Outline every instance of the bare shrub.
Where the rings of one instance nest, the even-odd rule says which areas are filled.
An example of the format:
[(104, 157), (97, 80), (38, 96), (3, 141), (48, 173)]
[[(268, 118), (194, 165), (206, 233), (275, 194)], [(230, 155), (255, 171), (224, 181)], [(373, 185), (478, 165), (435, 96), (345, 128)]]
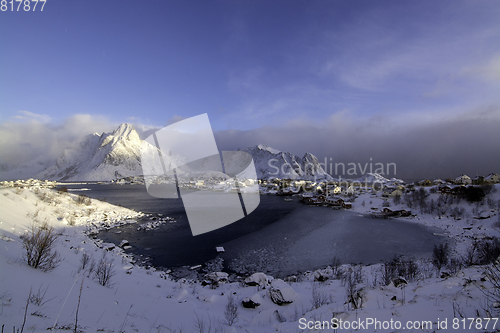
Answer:
[(489, 239), (483, 239), (482, 241), (478, 241), (477, 246), (477, 263), (481, 265), (488, 264), (494, 262), (500, 255), (500, 241), (497, 237), (493, 237)]
[(92, 258), (88, 266), (87, 274), (87, 278), (88, 276), (90, 279), (91, 274), (95, 271), (96, 265), (96, 261)]
[(363, 278), (362, 271), (363, 265), (359, 264), (361, 265), (356, 265), (352, 266), (352, 275), (354, 279), (355, 283), (361, 283), (363, 282)]
[(68, 225), (71, 226), (75, 226), (76, 224), (76, 220), (75, 216), (72, 215), (68, 217), (67, 222), (68, 220)]
[(45, 222), (38, 226), (34, 221), (30, 232), (28, 232), (21, 237), (24, 250), (25, 250), (24, 256), (29, 266), (45, 271), (49, 271), (57, 267), (62, 260), (59, 255), (59, 254), (54, 248), (58, 236), (52, 226), (50, 226)]
[(343, 281), (345, 287), (346, 293), (346, 303), (349, 304), (352, 309), (361, 309), (363, 305), (365, 298), (363, 287), (358, 287), (358, 284), (356, 282), (355, 275), (353, 271), (347, 271), (344, 276)]
[(455, 220), (459, 220), (463, 218), (465, 215), (465, 210), (463, 207), (455, 206), (450, 212), (450, 216)]
[(228, 302), (226, 305), (224, 313), (225, 322), (228, 326), (232, 326), (237, 320), (238, 314), (238, 309), (237, 304), (233, 295), (229, 294), (228, 298)]
[(102, 257), (97, 264), (97, 265), (94, 272), (94, 276), (97, 280), (98, 283), (103, 286), (108, 287), (112, 286), (111, 280), (115, 273), (113, 262), (113, 260), (109, 261), (108, 261), (106, 257), (106, 253), (104, 252)]
[(333, 277), (338, 279), (341, 275), (341, 269), (340, 271), (341, 262), (339, 258), (335, 256), (332, 260), (331, 262), (331, 266), (333, 273)]
[(195, 332), (202, 333), (214, 333), (222, 330), (220, 328), (217, 324), (216, 321), (209, 316), (207, 320), (205, 320), (203, 315), (199, 316), (195, 311), (196, 320), (195, 318), (194, 323)]
[(55, 298), (49, 299), (44, 301), (45, 297), (46, 294), (49, 286), (48, 286), (44, 289), (42, 284), (38, 289), (37, 293), (32, 292), (30, 293), (29, 302), (38, 306), (42, 306), (49, 301)]
[(79, 195), (74, 199), (76, 202), (76, 203), (81, 205), (84, 204), (88, 206), (91, 205), (91, 198), (85, 195)]
[(455, 276), (463, 267), (464, 265), (462, 260), (458, 258), (451, 258), (448, 263), (447, 267), (451, 275)]
[(274, 312), (276, 315), (277, 320), (281, 323), (286, 322), (286, 317), (284, 315), (280, 314), (281, 313), (277, 310), (274, 311)]
[(473, 243), (468, 246), (464, 255), (462, 258), (462, 261), (465, 266), (468, 267), (475, 264), (476, 260), (477, 250), (478, 245), (477, 241), (474, 241)]
[(382, 275), (382, 282), (386, 285), (390, 284), (396, 277), (401, 277), (408, 281), (413, 281), (417, 280), (420, 274), (420, 268), (417, 262), (414, 258), (410, 257), (396, 257), (390, 261), (388, 261), (383, 264)]
[(446, 265), (448, 262), (449, 252), (449, 248), (448, 243), (443, 243), (445, 244), (435, 245), (433, 251), (433, 263), (437, 270), (440, 272), (442, 267)]
[[(486, 278), (491, 284), (493, 288), (491, 289), (479, 288), (484, 293), (488, 300), (494, 303), (500, 303), (500, 265), (498, 261), (495, 262), (485, 267), (483, 273), (485, 274)], [(494, 309), (498, 312), (500, 310)]]
[(90, 260), (90, 255), (84, 252), (83, 251), (80, 261), (80, 266), (79, 271), (83, 270), (83, 271), (89, 266)]
[(397, 277), (397, 266), (395, 262), (396, 258), (391, 261), (386, 262), (383, 264), (382, 275), (382, 281), (384, 285), (389, 285), (394, 278)]
[(328, 304), (328, 299), (327, 295), (323, 292), (319, 290), (319, 286), (318, 283), (313, 283), (312, 288), (312, 298), (311, 302), (314, 310), (326, 304)]
[(418, 278), (420, 271), (419, 267), (415, 259), (411, 257), (400, 257), (393, 260), (396, 270), (396, 275), (403, 278), (408, 281), (414, 281)]
[(33, 220), (37, 219), (39, 214), (41, 210), (41, 209), (37, 208), (39, 209), (37, 209), (32, 213), (26, 213), (26, 217), (27, 217)]
[(407, 280), (411, 282), (417, 280), (418, 277), (420, 273), (420, 269), (418, 265), (416, 260), (413, 258), (408, 258), (404, 260), (403, 261), (403, 266), (404, 271), (402, 272), (402, 276)]
[(38, 196), (40, 199), (40, 200), (49, 204), (51, 204), (52, 203), (54, 199), (54, 195), (51, 193), (47, 191), (43, 191), (39, 192)]

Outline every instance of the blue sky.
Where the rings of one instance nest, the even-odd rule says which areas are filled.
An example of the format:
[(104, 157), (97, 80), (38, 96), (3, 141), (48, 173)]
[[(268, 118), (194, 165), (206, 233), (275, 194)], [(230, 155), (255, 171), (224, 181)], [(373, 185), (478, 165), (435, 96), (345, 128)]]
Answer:
[[(80, 117), (96, 128), (131, 122), (137, 125), (161, 127), (172, 120), (208, 113), (214, 129), (224, 138), (235, 131), (248, 135), (258, 133), (271, 126), (274, 130), (255, 139), (271, 144), (280, 144), (297, 153), (304, 148), (273, 139), (271, 132), (307, 126), (308, 132), (334, 131), (338, 134), (346, 126), (374, 127), (387, 134), (396, 128), (421, 126), (464, 119), (497, 121), (500, 117), (500, 1), (139, 1), (126, 0), (88, 1), (48, 0), (42, 12), (0, 12), (0, 122), (4, 135), (20, 124), (32, 123), (43, 124), (54, 130)], [(315, 143), (328, 134), (308, 139)], [(311, 146), (309, 150), (328, 154), (319, 148)], [(14, 145), (4, 138), (3, 145)], [(241, 144), (254, 143), (249, 139)]]

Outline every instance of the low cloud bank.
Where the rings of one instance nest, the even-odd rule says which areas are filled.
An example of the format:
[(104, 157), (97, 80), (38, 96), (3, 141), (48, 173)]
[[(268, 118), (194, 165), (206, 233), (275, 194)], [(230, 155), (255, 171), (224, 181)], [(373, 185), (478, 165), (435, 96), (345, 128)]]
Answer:
[[(346, 112), (337, 113), (321, 122), (304, 119), (294, 119), (285, 123), (248, 130), (222, 130), (214, 133), (220, 150), (233, 150), (263, 144), (284, 151), (288, 151), (300, 156), (307, 152), (314, 154), (332, 176), (351, 176), (353, 163), (358, 177), (367, 172), (376, 170), (382, 164), (394, 163), (396, 168), (391, 167), (388, 176), (409, 180), (427, 178), (440, 178), (455, 177), (462, 173), (472, 176), (486, 175), (492, 172), (500, 173), (500, 107), (490, 106), (469, 112), (440, 118), (415, 115), (377, 116), (365, 119), (353, 116)], [(32, 161), (55, 161), (65, 149), (77, 144), (84, 136), (93, 133), (110, 132), (119, 125), (104, 117), (85, 115), (73, 115), (57, 126), (45, 117), (23, 113), (21, 118), (0, 124), (0, 138), (1, 164), (13, 166)], [(142, 139), (155, 131), (153, 127), (136, 123), (135, 127)], [(177, 116), (166, 124), (183, 118)]]

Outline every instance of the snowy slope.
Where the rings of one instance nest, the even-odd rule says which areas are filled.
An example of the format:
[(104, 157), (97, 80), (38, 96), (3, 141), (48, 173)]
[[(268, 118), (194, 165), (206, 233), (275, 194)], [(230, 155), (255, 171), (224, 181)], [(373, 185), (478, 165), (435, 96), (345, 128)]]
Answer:
[(332, 180), (332, 177), (326, 173), (315, 156), (309, 153), (307, 153), (301, 158), (288, 152), (282, 152), (262, 144), (252, 147), (242, 149), (242, 151), (249, 153), (253, 158), (257, 173), (258, 179), (283, 178), (295, 179), (314, 180)]
[(399, 183), (401, 184), (405, 182), (402, 179), (392, 178), (390, 180), (386, 178), (382, 175), (377, 173), (368, 173), (359, 178), (355, 180), (362, 183), (369, 183), (367, 184), (375, 183), (375, 182), (384, 184), (389, 183), (394, 183), (392, 184)]
[[(0, 189), (0, 207), (10, 207), (0, 211), (0, 326), (4, 324), (5, 332), (19, 331), (25, 321), (24, 332), (68, 332), (73, 331), (78, 316), (78, 332), (156, 332), (161, 333), (200, 332), (200, 326), (204, 326), (204, 331), (233, 333), (238, 332), (266, 333), (271, 332), (335, 332), (332, 328), (317, 329), (304, 327), (331, 320), (333, 316), (348, 323), (365, 321), (370, 318), (387, 324), (392, 321), (401, 323), (402, 329), (375, 329), (373, 325), (365, 329), (348, 328), (337, 331), (345, 332), (492, 332), (493, 322), (489, 322), (489, 330), (453, 328), (454, 320), (462, 324), (462, 317), (469, 318), (497, 316), (497, 310), (489, 303), (483, 292), (493, 290), (490, 282), (486, 280), (479, 265), (462, 269), (452, 276), (443, 278), (437, 277), (432, 267), (422, 270), (418, 278), (403, 287), (381, 284), (382, 267), (378, 265), (362, 267), (359, 289), (364, 301), (361, 309), (353, 309), (348, 302), (346, 284), (338, 277), (354, 270), (355, 266), (345, 265), (339, 268), (341, 275), (335, 276), (332, 267), (296, 276), (297, 282), (284, 283), (279, 281), (268, 283), (274, 278), (263, 275), (265, 287), (249, 286), (239, 282), (221, 283), (214, 288), (196, 281), (182, 279), (175, 282), (168, 274), (131, 264), (119, 249), (105, 250), (100, 242), (84, 235), (84, 230), (89, 226), (101, 223), (105, 220), (135, 220), (140, 213), (94, 200), (87, 204), (78, 204), (74, 195), (43, 189)], [(23, 258), (21, 235), (31, 227), (32, 219), (45, 220), (56, 229), (60, 235), (56, 243), (56, 249), (64, 259), (56, 269), (45, 272), (28, 267)], [(97, 262), (104, 254), (113, 267), (112, 285), (108, 287), (101, 286), (87, 269), (80, 269), (84, 252)], [(294, 299), (291, 304), (276, 305), (271, 298), (271, 286), (281, 285), (284, 299)], [(236, 302), (236, 320), (230, 327), (227, 323), (227, 305), (231, 296)], [(247, 298), (261, 304), (255, 309), (244, 308), (241, 302)], [(42, 298), (41, 303), (26, 302), (30, 291)], [(404, 329), (407, 323), (424, 323), (429, 326), (423, 328)], [(324, 282), (313, 282), (318, 273), (329, 278)], [(447, 321), (447, 329), (438, 328), (438, 321)], [(430, 218), (424, 215), (416, 223), (426, 223)], [(490, 219), (481, 221), (489, 227), (494, 221)], [(76, 218), (73, 226), (68, 224), (71, 218)], [(437, 223), (442, 220), (431, 219)]]
[(117, 178), (142, 175), (141, 158), (141, 146), (143, 144), (153, 152), (156, 148), (142, 141), (132, 125), (128, 124), (123, 124), (111, 133), (104, 133), (100, 135), (96, 133), (86, 136), (75, 149), (66, 149), (54, 165), (37, 174), (36, 178), (56, 180), (68, 180), (91, 181), (111, 180)]

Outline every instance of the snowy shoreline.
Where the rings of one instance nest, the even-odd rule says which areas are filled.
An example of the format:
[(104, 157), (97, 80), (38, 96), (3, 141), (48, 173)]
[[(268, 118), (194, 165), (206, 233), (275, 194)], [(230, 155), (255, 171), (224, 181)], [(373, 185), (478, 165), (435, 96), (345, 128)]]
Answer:
[[(63, 331), (74, 327), (77, 303), (80, 307), (77, 330), (85, 332), (103, 331), (144, 332), (153, 330), (159, 332), (198, 332), (199, 324), (211, 325), (213, 332), (307, 332), (300, 325), (301, 321), (328, 321), (335, 317), (346, 321), (369, 317), (384, 321), (429, 320), (434, 325), (432, 329), (414, 330), (420, 332), (436, 331), (437, 320), (448, 319), (448, 332), (454, 318), (496, 316), (494, 304), (485, 297), (483, 290), (492, 290), (481, 266), (464, 267), (443, 277), (437, 275), (430, 262), (419, 262), (419, 275), (402, 286), (382, 283), (383, 265), (358, 266), (352, 265), (333, 266), (312, 272), (305, 272), (289, 278), (287, 282), (260, 274), (246, 281), (232, 282), (222, 273), (208, 276), (201, 282), (182, 279), (174, 281), (166, 273), (131, 264), (131, 260), (117, 247), (109, 251), (99, 248), (86, 232), (134, 221), (144, 214), (93, 199), (87, 202), (75, 195), (42, 188), (0, 188), (0, 227), (1, 231), (0, 246), (0, 321), (8, 331), (21, 327), (26, 306), (28, 306), (25, 330), (30, 331)], [(33, 219), (50, 222), (59, 233), (56, 249), (64, 259), (57, 268), (48, 273), (28, 267), (24, 261), (21, 236), (29, 229)], [(495, 212), (490, 218), (470, 221), (466, 219), (456, 221), (450, 218), (435, 219), (425, 215), (414, 217), (410, 221), (441, 228), (444, 234), (457, 240), (459, 251), (474, 239), (478, 240), (499, 235), (493, 224), (498, 217)], [(83, 253), (96, 260), (105, 256), (112, 264), (115, 272), (111, 285), (107, 287), (99, 285), (93, 275), (80, 268)], [(353, 211), (362, 214), (369, 212), (370, 207), (383, 203), (379, 199), (361, 195), (356, 201), (373, 200), (373, 204), (369, 207), (354, 204)], [(236, 299), (237, 317), (229, 326), (225, 313), (231, 296)], [(34, 293), (46, 290), (45, 300), (39, 303), (25, 302), (31, 288)], [(357, 310), (348, 299), (348, 286), (353, 286), (360, 297)], [(78, 290), (83, 279), (83, 286), (80, 304)], [(356, 280), (354, 284), (345, 279), (348, 275)], [(260, 304), (254, 308), (245, 308), (253, 303)]]

